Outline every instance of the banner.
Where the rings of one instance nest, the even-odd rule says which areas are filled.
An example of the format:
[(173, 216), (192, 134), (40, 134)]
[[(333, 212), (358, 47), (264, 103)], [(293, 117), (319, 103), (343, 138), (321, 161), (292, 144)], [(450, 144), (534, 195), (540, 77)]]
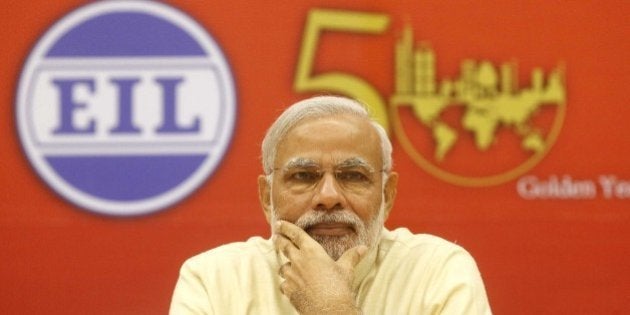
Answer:
[(398, 195), (386, 227), (407, 227), (414, 232), (435, 234), (464, 246), (477, 259), (494, 314), (621, 314), (630, 306), (624, 293), (630, 291), (630, 266), (623, 255), (630, 249), (630, 145), (630, 98), (625, 91), (630, 78), (628, 37), (630, 6), (626, 1), (516, 2), (466, 1), (298, 1), (284, 3), (269, 1), (113, 1), (91, 2), (69, 1), (19, 1), (3, 5), (1, 23), (3, 45), (1, 105), (0, 228), (2, 313), (97, 314), (166, 314), (180, 265), (188, 257), (217, 246), (257, 235), (270, 236), (258, 199), (256, 179), (260, 172), (260, 144), (266, 129), (286, 106), (311, 95), (330, 94), (350, 96), (367, 104), (375, 120), (387, 129), (394, 147), (394, 168), (400, 175)]

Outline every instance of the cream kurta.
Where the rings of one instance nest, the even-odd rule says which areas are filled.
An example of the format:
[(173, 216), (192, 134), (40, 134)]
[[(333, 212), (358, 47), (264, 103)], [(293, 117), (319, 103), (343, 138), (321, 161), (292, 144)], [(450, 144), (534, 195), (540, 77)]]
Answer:
[[(365, 314), (491, 314), (483, 283), (474, 260), (463, 248), (437, 237), (425, 234), (415, 235), (401, 228), (393, 231), (384, 230), (377, 250), (371, 250), (355, 269), (354, 287), (357, 293), (358, 304)], [(171, 304), (170, 314), (298, 314), (290, 302), (280, 291), (279, 263), (271, 241), (258, 237), (252, 237), (246, 242), (228, 244), (211, 250), (191, 258), (182, 266)]]

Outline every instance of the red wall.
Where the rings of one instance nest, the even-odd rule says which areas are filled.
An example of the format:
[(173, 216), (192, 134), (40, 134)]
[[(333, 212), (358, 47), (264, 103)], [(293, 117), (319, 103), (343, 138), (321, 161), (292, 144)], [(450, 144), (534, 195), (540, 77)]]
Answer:
[[(284, 106), (309, 95), (328, 92), (297, 92), (293, 86), (307, 14), (318, 7), (388, 15), (389, 23), (382, 33), (370, 35), (336, 31), (323, 33), (316, 51), (313, 74), (341, 71), (365, 79), (387, 103), (394, 90), (394, 46), (407, 22), (414, 29), (414, 39), (429, 42), (437, 58), (437, 79), (457, 77), (463, 59), (486, 60), (496, 66), (513, 60), (518, 64), (520, 89), (527, 88), (531, 71), (540, 66), (546, 75), (558, 65), (563, 65), (567, 109), (556, 141), (541, 160), (525, 171), (502, 182), (474, 187), (444, 181), (422, 167), (403, 147), (393, 131), (395, 168), (401, 175), (397, 202), (386, 226), (406, 226), (416, 232), (434, 233), (463, 245), (474, 255), (482, 272), (493, 311), (497, 314), (620, 314), (629, 307), (630, 265), (625, 257), (630, 249), (630, 137), (629, 56), (630, 4), (625, 1), (531, 1), (527, 2), (463, 1), (297, 1), (270, 7), (270, 2), (234, 1), (174, 1), (168, 3), (196, 19), (217, 40), (230, 64), (236, 87), (238, 110), (233, 140), (220, 166), (202, 186), (184, 200), (158, 213), (122, 218), (95, 214), (78, 208), (52, 191), (36, 174), (23, 153), (16, 130), (15, 101), (19, 75), (31, 49), (53, 23), (83, 3), (81, 1), (16, 1), (2, 5), (0, 28), (2, 42), (0, 105), (0, 253), (0, 312), (8, 314), (44, 312), (50, 314), (165, 314), (181, 263), (189, 256), (227, 242), (243, 240), (252, 235), (268, 235), (268, 228), (257, 201), (256, 177), (260, 172), (259, 145), (266, 128)], [(479, 151), (472, 144), (472, 136), (460, 130), (462, 145), (452, 155), (468, 162), (447, 166), (474, 177), (486, 170), (483, 165), (527, 159), (511, 132), (497, 133), (494, 149)], [(595, 183), (596, 195), (588, 199), (524, 199), (517, 190), (518, 181), (530, 175), (543, 179), (556, 175)], [(621, 182), (618, 194), (608, 198), (598, 182), (603, 175), (614, 175)], [(403, 108), (400, 112), (405, 130), (411, 130), (415, 118)], [(559, 113), (552, 111), (540, 117), (546, 127)]]

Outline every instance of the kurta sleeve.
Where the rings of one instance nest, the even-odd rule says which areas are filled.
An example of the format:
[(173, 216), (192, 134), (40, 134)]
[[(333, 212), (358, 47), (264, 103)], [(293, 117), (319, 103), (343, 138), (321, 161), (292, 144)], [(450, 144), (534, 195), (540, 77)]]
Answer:
[(490, 315), (491, 311), (482, 278), (475, 262), (471, 255), (463, 249), (461, 249), (452, 253), (445, 259), (436, 276), (435, 283), (439, 285), (433, 290), (436, 314)]
[(189, 315), (214, 314), (207, 289), (203, 282), (201, 275), (195, 270), (195, 264), (189, 260), (182, 266), (177, 283), (175, 287), (171, 302), (169, 315)]

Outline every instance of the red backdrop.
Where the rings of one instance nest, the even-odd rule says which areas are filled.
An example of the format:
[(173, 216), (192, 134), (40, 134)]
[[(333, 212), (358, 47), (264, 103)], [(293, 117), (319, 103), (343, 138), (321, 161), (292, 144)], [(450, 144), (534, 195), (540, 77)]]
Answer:
[[(530, 1), (526, 2), (464, 1), (298, 1), (287, 3), (240, 1), (172, 1), (168, 3), (196, 19), (220, 45), (231, 66), (236, 86), (238, 113), (232, 144), (218, 169), (196, 192), (170, 208), (150, 215), (119, 218), (85, 212), (54, 193), (34, 172), (23, 152), (16, 132), (15, 99), (20, 70), (34, 45), (53, 23), (83, 3), (82, 1), (16, 1), (3, 4), (1, 23), (2, 44), (0, 106), (1, 157), (0, 226), (0, 312), (7, 314), (153, 314), (166, 313), (180, 265), (187, 257), (226, 242), (243, 240), (252, 235), (268, 235), (268, 228), (257, 201), (256, 176), (260, 173), (259, 144), (268, 125), (285, 106), (301, 98), (328, 91), (297, 92), (293, 86), (308, 13), (316, 9), (337, 9), (386, 15), (390, 22), (379, 35), (332, 31), (320, 34), (311, 75), (336, 71), (360, 77), (373, 86), (386, 103), (395, 90), (395, 46), (406, 24), (413, 28), (414, 41), (427, 41), (435, 53), (438, 79), (457, 77), (463, 59), (488, 60), (494, 65), (514, 61), (518, 64), (520, 88), (527, 87), (532, 69), (540, 66), (546, 75), (557, 66), (563, 64), (567, 111), (558, 138), (541, 161), (521, 174), (498, 184), (473, 187), (447, 182), (426, 171), (402, 147), (392, 131), (395, 167), (401, 175), (397, 203), (386, 225), (391, 228), (405, 225), (415, 232), (433, 233), (461, 244), (474, 255), (483, 274), (493, 311), (498, 314), (621, 314), (630, 306), (627, 296), (630, 291), (630, 266), (626, 257), (630, 249), (630, 144), (630, 100), (627, 87), (630, 76), (629, 54), (630, 4), (626, 1)], [(527, 175), (542, 179), (565, 176), (594, 183), (597, 195), (586, 199), (541, 198), (527, 199), (517, 192), (518, 183)], [(608, 198), (598, 181), (605, 174), (618, 178), (617, 194)], [(494, 160), (472, 147), (457, 154), (490, 164)], [(459, 131), (463, 142), (471, 142), (471, 136)], [(511, 151), (523, 154), (518, 147)]]

